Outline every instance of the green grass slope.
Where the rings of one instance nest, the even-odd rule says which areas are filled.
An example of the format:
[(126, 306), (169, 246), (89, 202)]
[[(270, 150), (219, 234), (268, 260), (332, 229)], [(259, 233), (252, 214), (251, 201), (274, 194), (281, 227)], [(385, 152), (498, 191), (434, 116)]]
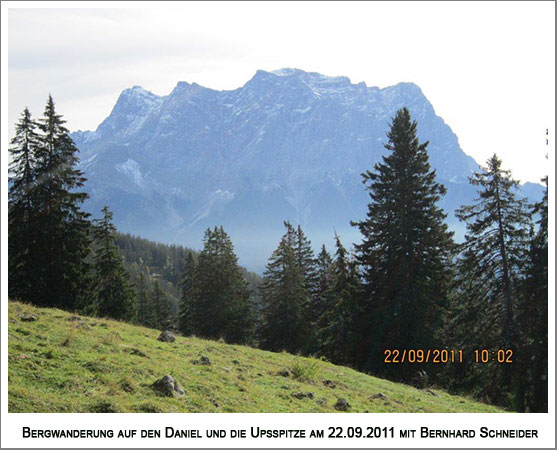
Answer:
[[(318, 360), (281, 353), (273, 353), (247, 347), (193, 338), (178, 337), (173, 344), (157, 341), (159, 331), (110, 320), (75, 316), (62, 310), (37, 308), (21, 303), (9, 302), (9, 353), (8, 357), (9, 391), (9, 412), (332, 412), (336, 412), (335, 405), (340, 397), (350, 404), (349, 412), (501, 412), (497, 408), (435, 390), (428, 391), (372, 377), (350, 369)], [(160, 397), (150, 386), (166, 374), (173, 376), (186, 392), (182, 397)], [(209, 357), (211, 365), (194, 364), (202, 356)]]

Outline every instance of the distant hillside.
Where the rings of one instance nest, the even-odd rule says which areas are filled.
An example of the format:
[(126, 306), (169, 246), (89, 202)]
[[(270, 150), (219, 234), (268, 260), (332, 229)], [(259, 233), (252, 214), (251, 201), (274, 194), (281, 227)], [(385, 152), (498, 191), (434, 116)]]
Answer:
[[(128, 234), (118, 233), (115, 242), (124, 260), (124, 263), (133, 283), (137, 283), (140, 273), (144, 275), (148, 283), (158, 281), (162, 289), (167, 295), (171, 302), (173, 315), (176, 316), (178, 312), (178, 305), (181, 294), (180, 285), (184, 261), (188, 253), (192, 252), (197, 259), (197, 251), (178, 245), (170, 245), (152, 241)], [(251, 293), (252, 300), (256, 305), (261, 301), (258, 287), (261, 283), (261, 276), (243, 269), (244, 275)]]
[[(418, 389), (365, 375), (350, 369), (325, 362), (282, 353), (277, 354), (246, 347), (192, 338), (179, 337), (172, 343), (157, 341), (158, 331), (114, 321), (78, 316), (56, 309), (43, 309), (16, 302), (10, 302), (8, 334), (8, 412), (332, 412), (345, 409), (350, 412), (502, 412), (496, 408), (434, 389)], [(151, 385), (165, 375), (171, 375), (183, 389), (183, 395), (176, 397), (162, 397)], [(348, 402), (348, 408), (339, 398)]]

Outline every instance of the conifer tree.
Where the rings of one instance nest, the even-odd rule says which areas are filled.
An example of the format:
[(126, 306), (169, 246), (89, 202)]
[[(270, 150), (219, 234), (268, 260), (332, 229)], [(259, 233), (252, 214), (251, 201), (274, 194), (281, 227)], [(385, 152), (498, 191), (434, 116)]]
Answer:
[(285, 350), (291, 353), (295, 353), (302, 350), (307, 344), (308, 333), (307, 308), (311, 294), (308, 288), (306, 268), (300, 266), (301, 259), (299, 249), (301, 240), (298, 233), (290, 223), (285, 222), (286, 232), (268, 262), (260, 290), (262, 295), (262, 323), (260, 331), (260, 344), (262, 348), (276, 351)]
[(186, 257), (182, 271), (181, 288), (181, 299), (179, 307), (179, 329), (182, 334), (186, 336), (192, 334), (194, 325), (192, 322), (192, 317), (195, 299), (194, 296), (194, 285), (196, 273), (196, 262), (191, 251)]
[(353, 365), (356, 355), (356, 347), (359, 343), (358, 324), (360, 314), (358, 301), (361, 293), (361, 287), (355, 261), (349, 259), (348, 252), (342, 244), (339, 236), (335, 233), (336, 250), (335, 257), (332, 267), (332, 279), (328, 294), (328, 306), (323, 316), (322, 345), (321, 352), (336, 364)]
[(167, 296), (162, 289), (158, 280), (156, 280), (153, 285), (151, 296), (151, 302), (153, 307), (155, 327), (156, 327), (163, 331), (172, 327), (172, 322), (170, 302)]
[(532, 211), (533, 215), (539, 214), (538, 228), (530, 239), (527, 257), (525, 263), (525, 277), (522, 284), (517, 307), (518, 339), (516, 360), (519, 367), (515, 383), (515, 407), (518, 411), (541, 412), (547, 412), (548, 408), (548, 201), (547, 176), (542, 180), (547, 184), (542, 201), (535, 204)]
[(315, 266), (316, 268), (316, 291), (314, 295), (313, 304), (310, 317), (312, 332), (310, 353), (318, 353), (323, 354), (322, 350), (324, 337), (322, 332), (327, 326), (328, 317), (326, 313), (330, 307), (330, 296), (333, 279), (333, 262), (331, 257), (324, 244), (321, 250), (317, 257)]
[(416, 366), (404, 365), (388, 366), (383, 363), (383, 350), (397, 348), (431, 348), (435, 343), (435, 336), (440, 324), (442, 305), (446, 302), (453, 244), (452, 235), (444, 222), (446, 216), (436, 204), (447, 189), (436, 181), (435, 171), (431, 169), (428, 159), (427, 148), (428, 142), (419, 143), (417, 136), (417, 123), (411, 119), (408, 109), (404, 108), (396, 113), (387, 136), (389, 140), (385, 147), (389, 152), (382, 162), (375, 165), (374, 171), (367, 171), (363, 176), (370, 198), (366, 220), (355, 223), (363, 236), (363, 242), (356, 246), (357, 258), (362, 267), (366, 290), (364, 299), (362, 320), (366, 331), (362, 341), (364, 358), (359, 364), (364, 369), (387, 373), (389, 367), (393, 378), (408, 380), (416, 370)]
[(93, 267), (94, 271), (94, 289), (95, 297), (94, 310), (97, 315), (104, 317), (109, 317), (121, 320), (129, 320), (134, 317), (135, 309), (135, 293), (129, 281), (129, 276), (124, 267), (122, 259), (114, 242), (116, 229), (112, 222), (113, 215), (106, 205), (102, 210), (103, 217), (94, 221), (93, 233), (95, 240), (96, 248)]
[[(480, 299), (485, 305), (483, 311), (491, 321), (490, 332), (494, 338), (500, 346), (513, 347), (515, 335), (515, 321), (517, 294), (516, 287), (521, 271), (521, 265), (526, 255), (529, 224), (526, 201), (517, 197), (516, 192), (519, 183), (512, 179), (510, 171), (502, 169), (502, 161), (494, 154), (487, 162), (487, 166), (469, 178), (472, 184), (479, 187), (478, 197), (474, 204), (460, 208), (456, 213), (458, 218), (466, 223), (467, 231), (462, 255), (459, 262), (459, 272), (461, 276), (473, 281), (472, 289), (463, 294), (468, 298)], [(485, 345), (496, 344), (486, 337)], [(479, 335), (484, 337), (486, 332)]]
[[(463, 207), (456, 211), (457, 218), (466, 223), (467, 232), (457, 264), (457, 280), (455, 326), (460, 332), (461, 341), (454, 343), (461, 348), (481, 348), (490, 351), (511, 350), (516, 353), (519, 349), (519, 331), (517, 327), (517, 309), (520, 302), (518, 287), (523, 277), (524, 263), (527, 259), (527, 237), (530, 226), (526, 200), (517, 197), (518, 182), (512, 179), (509, 171), (503, 170), (501, 160), (494, 154), (483, 168), (470, 177), (470, 182), (478, 188), (478, 196), (474, 204)], [(512, 367), (508, 364), (476, 365), (465, 366), (464, 380), (468, 386), (473, 387), (483, 400), (510, 406), (508, 396), (513, 396), (519, 410), (523, 395), (519, 392), (511, 393), (512, 386), (520, 386), (516, 378), (520, 371), (520, 366)], [(474, 336), (473, 343), (469, 336)]]
[[(12, 260), (17, 266), (20, 273), (29, 275), (28, 280), (22, 284), (22, 289), (29, 288), (24, 293), (26, 300), (41, 306), (55, 306), (66, 309), (75, 309), (88, 296), (88, 266), (86, 258), (90, 250), (88, 214), (80, 210), (80, 205), (86, 198), (88, 194), (79, 191), (85, 181), (82, 172), (76, 168), (78, 161), (77, 154), (78, 150), (69, 136), (68, 130), (63, 126), (65, 121), (56, 113), (53, 98), (49, 96), (43, 117), (39, 122), (38, 127), (41, 133), (36, 136), (28, 114), (24, 113), (27, 129), (34, 131), (28, 134), (28, 143), (33, 143), (31, 167), (32, 176), (26, 177), (27, 181), (32, 180), (31, 198), (32, 204), (32, 220), (28, 221), (30, 234), (26, 248), (17, 246), (17, 242), (24, 239), (23, 233), (13, 240), (15, 247), (11, 246)], [(11, 226), (14, 232), (24, 223), (13, 214)], [(21, 296), (17, 291), (19, 282), (14, 281), (10, 290), (14, 295)], [(12, 185), (12, 194), (17, 194), (18, 186), (16, 175)], [(12, 168), (20, 173), (25, 164), (18, 163)], [(27, 158), (23, 156), (19, 161), (23, 162)], [(18, 196), (12, 195), (13, 200)]]
[(231, 240), (222, 227), (215, 227), (214, 230), (207, 229), (204, 239), (204, 249), (199, 253), (193, 286), (194, 295), (192, 304), (193, 310), (191, 315), (193, 324), (192, 329), (196, 335), (214, 339), (223, 338), (228, 342), (235, 343), (247, 343), (252, 339), (254, 328), (253, 308), (251, 304), (250, 295), (245, 278), (238, 265)]
[(137, 303), (136, 310), (136, 321), (140, 324), (148, 327), (152, 327), (156, 325), (154, 317), (154, 312), (152, 303), (150, 299), (150, 294), (146, 276), (141, 272), (135, 286)]
[(25, 108), (16, 127), (16, 136), (12, 139), (10, 149), (11, 161), (9, 169), (10, 179), (8, 219), (8, 261), (9, 297), (38, 303), (37, 298), (39, 293), (34, 287), (37, 268), (34, 264), (33, 254), (37, 231), (36, 227), (37, 217), (34, 210), (34, 203), (33, 198), (36, 179), (36, 154), (39, 143), (39, 137), (36, 131), (38, 125), (32, 118), (29, 110)]

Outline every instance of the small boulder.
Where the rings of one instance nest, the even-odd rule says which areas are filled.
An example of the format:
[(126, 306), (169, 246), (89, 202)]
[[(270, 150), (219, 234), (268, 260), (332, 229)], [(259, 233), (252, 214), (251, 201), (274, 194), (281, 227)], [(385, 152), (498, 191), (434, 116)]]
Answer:
[(327, 403), (327, 399), (323, 397), (324, 398), (320, 398), (316, 400), (316, 403), (321, 406), (325, 406)]
[(331, 380), (325, 379), (327, 380), (323, 380), (324, 387), (325, 386), (331, 388), (336, 388), (336, 384)]
[(279, 371), (278, 370), (277, 375), (280, 376), (285, 377), (289, 377), (290, 375), (290, 371), (288, 369), (284, 369)]
[(151, 387), (159, 396), (170, 397), (179, 397), (184, 395), (185, 393), (183, 389), (173, 377), (169, 375), (165, 375), (164, 377), (154, 382)]
[(292, 396), (298, 399), (302, 399), (306, 398), (313, 399), (314, 397), (314, 393), (310, 392), (300, 392), (292, 394)]
[(347, 411), (350, 407), (349, 403), (344, 399), (343, 398), (339, 398), (336, 403), (335, 402), (334, 408), (339, 411)]
[(157, 339), (162, 342), (173, 342), (175, 341), (175, 337), (174, 334), (169, 331), (166, 330), (162, 332), (161, 333)]
[(130, 354), (135, 355), (142, 357), (147, 357), (147, 355), (142, 351), (136, 348), (132, 348), (130, 352)]
[(206, 356), (201, 356), (197, 362), (197, 364), (202, 365), (211, 365), (212, 363), (210, 359)]
[(385, 400), (387, 397), (386, 395), (380, 392), (379, 393), (373, 394), (370, 398), (373, 400), (377, 399), (381, 399)]
[(12, 318), (8, 320), (10, 321), (9, 322), (13, 324), (15, 324), (18, 322), (14, 319)]
[(27, 314), (20, 317), (20, 320), (26, 322), (30, 322), (37, 321), (38, 319), (37, 315), (33, 314), (27, 315)]

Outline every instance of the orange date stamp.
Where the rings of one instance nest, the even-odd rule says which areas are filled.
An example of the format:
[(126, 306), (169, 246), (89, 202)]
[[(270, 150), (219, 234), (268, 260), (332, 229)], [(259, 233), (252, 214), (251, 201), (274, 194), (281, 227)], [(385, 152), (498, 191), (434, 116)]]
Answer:
[[(430, 363), (435, 364), (464, 363), (464, 351), (459, 349), (387, 349), (383, 352), (385, 364), (401, 364), (405, 363), (416, 364), (425, 364)], [(487, 349), (475, 349), (473, 352), (473, 362), (483, 364), (493, 362), (504, 364), (513, 363), (514, 350), (508, 349), (500, 349), (491, 351)]]

